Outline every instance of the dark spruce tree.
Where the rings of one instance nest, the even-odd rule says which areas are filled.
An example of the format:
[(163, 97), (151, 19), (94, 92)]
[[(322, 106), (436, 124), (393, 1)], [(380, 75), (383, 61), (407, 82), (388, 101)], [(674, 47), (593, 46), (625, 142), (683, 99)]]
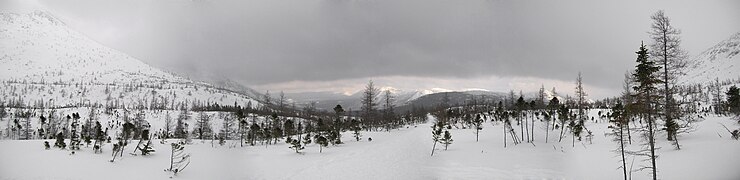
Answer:
[(324, 147), (327, 147), (329, 143), (329, 140), (325, 137), (321, 135), (317, 135), (316, 139), (316, 143), (319, 145), (320, 149), (320, 153), (322, 153)]
[(733, 114), (738, 121), (739, 124), (740, 122), (740, 89), (737, 87), (733, 85), (728, 90), (725, 94), (726, 94), (727, 104), (730, 114)]
[(642, 131), (646, 141), (644, 145), (644, 149), (636, 154), (647, 157), (651, 163), (651, 165), (639, 169), (639, 170), (648, 169), (652, 171), (652, 179), (657, 180), (656, 156), (655, 137), (655, 120), (657, 103), (660, 96), (657, 95), (656, 90), (656, 85), (662, 83), (657, 74), (656, 73), (661, 69), (655, 63), (654, 61), (649, 60), (648, 51), (645, 45), (641, 44), (638, 52), (636, 52), (638, 56), (636, 61), (637, 63), (633, 76), (633, 80), (636, 82), (634, 87), (635, 109), (646, 121), (648, 126)]
[(449, 131), (447, 130), (445, 130), (444, 133), (444, 135), (441, 140), (441, 144), (444, 144), (445, 146), (445, 151), (447, 150), (449, 145), (452, 144), (453, 140), (451, 135)]
[(432, 132), (433, 146), (431, 154), (432, 157), (434, 153), (434, 152), (436, 148), (436, 144), (441, 141), (443, 133), (442, 131), (444, 126), (444, 122), (440, 120), (436, 120), (438, 121), (432, 126)]
[(481, 118), (480, 114), (476, 114), (476, 116), (474, 120), (473, 118), (473, 123), (475, 130), (476, 138), (476, 142), (480, 141), (479, 140), (479, 136), (480, 130), (484, 129), (482, 125), (484, 121), (483, 118)]
[(362, 135), (361, 134), (361, 127), (360, 122), (356, 119), (352, 119), (350, 122), (350, 129), (353, 133), (353, 137), (358, 141), (360, 140)]

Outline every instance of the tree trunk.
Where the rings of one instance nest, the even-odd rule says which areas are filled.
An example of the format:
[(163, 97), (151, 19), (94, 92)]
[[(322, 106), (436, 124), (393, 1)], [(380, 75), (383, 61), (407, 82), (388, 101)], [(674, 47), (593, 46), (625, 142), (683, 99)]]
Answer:
[(572, 137), (572, 147), (574, 147), (575, 138), (575, 134), (573, 134)]
[(631, 123), (630, 122), (631, 118), (627, 120), (627, 129), (629, 144), (631, 144), (631, 135), (630, 128), (631, 130), (630, 125)]
[(433, 156), (435, 148), (436, 148), (437, 141), (434, 141), (434, 143), (433, 148), (431, 152), (431, 156)]
[(549, 122), (545, 122), (546, 126), (546, 143), (548, 143), (549, 133)]
[(533, 142), (535, 139), (534, 132), (535, 122), (536, 116), (535, 118), (534, 113), (532, 113), (531, 120), (532, 118), (531, 131), (530, 129), (531, 135), (531, 141)]
[[(655, 151), (655, 144), (654, 140), (655, 138), (653, 130), (653, 125), (654, 121), (652, 117), (652, 109), (650, 109), (649, 104), (645, 104), (648, 106), (648, 115), (647, 113), (648, 122), (649, 144), (651, 156), (651, 162), (652, 168), (651, 166), (652, 172), (653, 180), (657, 180), (657, 173)], [(651, 95), (649, 91), (647, 93), (647, 97), (648, 101), (645, 102), (650, 102), (649, 100)]]
[(520, 127), (521, 141), (525, 140), (524, 139), (524, 130), (523, 126), (524, 122), (522, 120), (521, 116), (521, 112), (518, 112), (517, 115)]
[(507, 129), (506, 126), (505, 122), (502, 126), (503, 132), (504, 144), (504, 148), (508, 147), (507, 146), (507, 142), (506, 137), (507, 136), (506, 131)]
[[(528, 113), (525, 113), (524, 118), (522, 118), (522, 120), (524, 127), (524, 131), (522, 132), (525, 132), (527, 140), (527, 142), (528, 142), (532, 141), (530, 140), (529, 127), (528, 117)], [(524, 136), (523, 137), (524, 139)]]
[(559, 140), (558, 142), (562, 142), (562, 140), (564, 132), (564, 127), (565, 129), (564, 123), (561, 123), (561, 125), (560, 130), (561, 128)]
[(624, 176), (624, 180), (627, 180), (627, 178), (626, 163), (624, 149), (624, 144), (623, 127), (624, 126), (620, 125), (619, 135), (620, 145), (620, 149), (622, 161), (622, 167)]

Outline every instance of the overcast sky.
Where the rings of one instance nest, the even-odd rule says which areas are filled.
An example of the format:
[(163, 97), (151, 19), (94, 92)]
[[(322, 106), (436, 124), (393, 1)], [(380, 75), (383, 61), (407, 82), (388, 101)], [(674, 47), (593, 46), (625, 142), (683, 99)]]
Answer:
[(451, 89), (478, 88), (505, 91), (509, 89), (533, 90), (543, 84), (549, 89), (554, 86), (570, 94), (577, 74), (581, 70), (589, 93), (596, 98), (617, 95), (621, 89), (623, 74), (634, 66), (635, 53), (641, 41), (650, 42), (647, 35), (650, 25), (650, 15), (660, 9), (665, 10), (675, 26), (683, 30), (683, 46), (693, 56), (740, 30), (740, 0), (711, 1), (575, 1), (379, 0), (140, 0), (127, 1), (87, 0), (50, 1), (38, 3), (73, 28), (106, 45), (129, 54), (157, 67), (194, 77), (228, 78), (260, 90), (296, 92), (307, 91), (355, 92), (369, 79), (373, 79), (380, 85), (408, 89), (420, 89), (437, 87)]

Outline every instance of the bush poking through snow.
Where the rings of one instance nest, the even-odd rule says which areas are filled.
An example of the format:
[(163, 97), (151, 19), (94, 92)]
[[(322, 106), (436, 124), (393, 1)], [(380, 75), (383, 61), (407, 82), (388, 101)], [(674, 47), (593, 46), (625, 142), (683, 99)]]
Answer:
[(323, 147), (327, 147), (329, 142), (328, 139), (323, 136), (319, 135), (317, 135), (316, 139), (316, 143), (319, 145), (320, 149), (320, 153), (322, 153), (323, 149)]
[(171, 157), (170, 168), (165, 170), (166, 171), (172, 172), (176, 175), (179, 172), (183, 171), (190, 163), (190, 155), (189, 153), (185, 153), (184, 148), (185, 143), (184, 142), (180, 142), (178, 143), (173, 143), (171, 144), (172, 150)]
[(445, 151), (447, 150), (449, 145), (452, 144), (453, 140), (451, 135), (449, 131), (445, 130), (443, 138), (441, 139), (441, 143), (445, 145)]

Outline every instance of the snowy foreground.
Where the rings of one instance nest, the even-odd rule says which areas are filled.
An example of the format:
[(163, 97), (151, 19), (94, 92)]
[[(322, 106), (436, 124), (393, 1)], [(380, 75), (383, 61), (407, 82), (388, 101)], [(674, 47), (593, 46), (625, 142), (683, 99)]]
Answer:
[[(576, 146), (572, 148), (570, 137), (565, 137), (561, 143), (557, 142), (557, 131), (551, 131), (549, 143), (545, 143), (544, 126), (536, 131), (535, 143), (503, 146), (501, 125), (488, 122), (481, 133), (479, 142), (475, 142), (475, 135), (472, 129), (452, 129), (454, 142), (446, 152), (440, 144), (434, 156), (430, 157), (432, 144), (430, 124), (425, 124), (389, 132), (364, 132), (362, 141), (356, 142), (348, 133), (343, 136), (344, 144), (325, 148), (321, 154), (317, 145), (311, 144), (301, 154), (297, 154), (285, 144), (239, 148), (230, 148), (226, 146), (211, 145), (211, 141), (194, 140), (194, 144), (186, 146), (186, 151), (192, 154), (191, 164), (182, 172), (171, 178), (178, 179), (623, 179), (616, 154), (611, 151), (617, 146), (604, 133), (608, 131), (608, 124), (602, 121), (598, 123), (590, 122), (587, 127), (594, 132), (593, 144), (576, 141)], [(128, 146), (124, 156), (113, 163), (109, 162), (111, 150), (110, 143), (105, 146), (103, 154), (94, 154), (90, 147), (71, 155), (70, 151), (56, 149), (44, 150), (41, 140), (25, 141), (0, 141), (0, 179), (168, 179), (173, 175), (163, 170), (169, 167), (170, 148), (168, 144), (155, 143), (156, 154), (146, 156), (131, 156), (132, 146)], [(657, 165), (660, 179), (698, 179), (727, 180), (740, 178), (740, 171), (736, 170), (740, 162), (740, 142), (731, 139), (720, 123), (732, 128), (738, 128), (738, 124), (726, 117), (710, 117), (699, 123), (697, 132), (681, 137), (682, 150), (676, 150), (660, 135)], [(633, 172), (633, 179), (649, 179), (649, 172)], [(642, 162), (637, 156), (633, 169), (637, 169)], [(367, 137), (373, 137), (373, 142), (367, 142)], [(639, 147), (638, 143), (633, 143), (633, 149)], [(237, 141), (228, 144), (238, 146)], [(630, 156), (628, 166), (633, 162)], [(638, 139), (636, 133), (633, 138)]]

